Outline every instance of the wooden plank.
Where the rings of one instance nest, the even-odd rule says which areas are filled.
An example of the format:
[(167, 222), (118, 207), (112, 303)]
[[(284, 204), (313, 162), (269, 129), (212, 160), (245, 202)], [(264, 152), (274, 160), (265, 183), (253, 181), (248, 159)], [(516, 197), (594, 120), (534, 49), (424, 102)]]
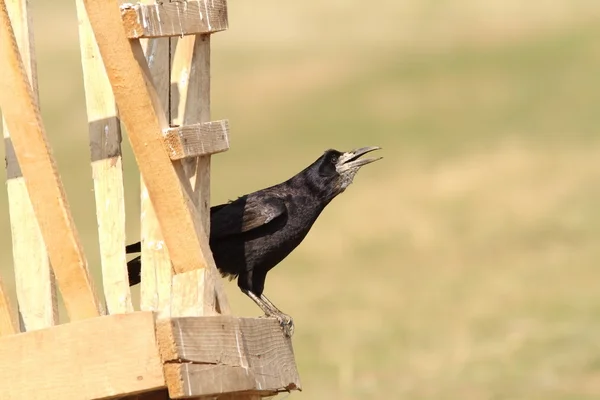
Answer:
[(162, 365), (156, 342), (154, 315), (149, 312), (126, 313), (85, 320), (27, 333), (0, 338), (0, 391), (3, 400), (40, 400), (53, 399), (70, 400), (99, 399), (159, 389), (165, 385)]
[(239, 391), (254, 391), (264, 393), (269, 393), (287, 390), (300, 389), (300, 381), (295, 363), (291, 339), (286, 337), (276, 320), (269, 318), (239, 318), (228, 316), (215, 316), (213, 317), (193, 317), (175, 318), (157, 323), (157, 337), (161, 354), (165, 363), (165, 377), (170, 396), (174, 398), (215, 395)]
[(228, 29), (227, 0), (210, 0), (192, 1), (183, 1), (163, 2), (159, 4), (121, 4), (121, 16), (127, 35), (130, 39), (141, 38), (168, 37), (211, 33)]
[(126, 265), (125, 242), (125, 209), (123, 175), (121, 148), (121, 132), (117, 109), (111, 89), (85, 8), (82, 0), (76, 0), (79, 25), (79, 35), (86, 101), (95, 198), (104, 293), (108, 310), (111, 314), (133, 312), (133, 308)]
[[(171, 76), (172, 87), (177, 88), (178, 98), (177, 102), (172, 103), (172, 113), (175, 125), (185, 126), (210, 121), (210, 35), (188, 36), (180, 39), (177, 45)], [(198, 158), (184, 159), (183, 163), (186, 177), (190, 182), (193, 189), (192, 198), (200, 213), (205, 232), (210, 232), (210, 155)], [(217, 309), (223, 314), (230, 314), (230, 307), (218, 271), (212, 262), (204, 288), (204, 301), (205, 315), (214, 314)]]
[(66, 198), (63, 186), (52, 155), (40, 114), (39, 108), (27, 76), (17, 47), (4, 0), (0, 0), (0, 71), (0, 105), (8, 127), (11, 133), (12, 142), (23, 174), (36, 217), (49, 253), (51, 263), (62, 293), (66, 308), (72, 320), (97, 316), (101, 313), (101, 306), (95, 295), (93, 284), (88, 274), (87, 264)]
[(229, 126), (227, 120), (216, 121), (201, 123), (187, 126), (183, 126), (170, 128), (165, 131), (165, 142), (169, 151), (169, 155), (172, 160), (179, 160), (184, 158), (215, 154), (229, 149)]
[[(155, 310), (163, 317), (170, 317), (171, 286), (172, 268), (168, 249), (165, 244), (158, 220), (148, 193), (143, 177), (141, 177), (141, 241), (142, 245), (141, 254), (142, 263), (141, 276), (141, 283), (140, 306), (142, 310)], [(141, 41), (156, 90), (164, 111), (169, 108), (169, 95), (170, 43), (168, 38), (160, 38), (158, 39), (145, 39)], [(153, 0), (142, 0), (143, 4), (154, 4)]]
[[(10, 136), (10, 131), (3, 120), (7, 175), (7, 186), (17, 299), (25, 328), (31, 330), (52, 326), (59, 322), (55, 282), (45, 245), (21, 171)], [(8, 0), (6, 3), (8, 14), (11, 19), (16, 41), (31, 85), (35, 101), (39, 102), (32, 23), (29, 8), (29, 2), (20, 0)]]
[(148, 68), (139, 40), (128, 40), (124, 32), (116, 0), (108, 3), (104, 0), (85, 0), (85, 4), (98, 44), (128, 136), (160, 225), (175, 271), (179, 273), (205, 267), (207, 263), (211, 263), (210, 250), (203, 227), (200, 223), (190, 196), (190, 188), (181, 184), (184, 174), (180, 163), (171, 161), (164, 145), (163, 132), (168, 126), (160, 100), (152, 84), (151, 74)]
[(20, 331), (15, 309), (12, 306), (8, 294), (5, 289), (1, 277), (0, 280), (0, 337), (7, 335), (11, 335), (19, 332)]

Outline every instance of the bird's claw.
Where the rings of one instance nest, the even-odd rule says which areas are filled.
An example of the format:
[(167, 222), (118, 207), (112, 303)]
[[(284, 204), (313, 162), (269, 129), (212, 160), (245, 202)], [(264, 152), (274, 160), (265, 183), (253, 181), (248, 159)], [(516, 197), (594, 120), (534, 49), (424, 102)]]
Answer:
[(281, 313), (282, 314), (277, 313), (279, 314), (266, 314), (265, 317), (272, 317), (276, 318), (280, 326), (284, 332), (286, 336), (290, 338), (293, 336), (294, 330), (294, 323), (292, 318), (288, 315)]

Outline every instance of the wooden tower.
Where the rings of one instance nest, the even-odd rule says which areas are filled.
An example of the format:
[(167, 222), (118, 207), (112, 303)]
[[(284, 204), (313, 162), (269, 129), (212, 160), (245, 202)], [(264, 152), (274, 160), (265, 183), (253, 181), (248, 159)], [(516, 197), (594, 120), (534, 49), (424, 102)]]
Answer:
[[(210, 156), (228, 150), (228, 121), (210, 121), (210, 34), (228, 29), (226, 0), (175, 1), (126, 3), (115, 0), (76, 0), (80, 38), (104, 294), (96, 292), (39, 111), (36, 70), (27, 0), (0, 0), (0, 106), (4, 120), (9, 203), (18, 307), (11, 305), (0, 280), (0, 394), (2, 400), (143, 398), (156, 400), (200, 397), (253, 399), (300, 387), (291, 341), (285, 336), (275, 319), (233, 317), (208, 244)], [(124, 126), (142, 176), (141, 227), (143, 268), (139, 311), (133, 308), (127, 274), (125, 248), (125, 220), (120, 121)], [(59, 325), (55, 287), (60, 290), (70, 322)]]

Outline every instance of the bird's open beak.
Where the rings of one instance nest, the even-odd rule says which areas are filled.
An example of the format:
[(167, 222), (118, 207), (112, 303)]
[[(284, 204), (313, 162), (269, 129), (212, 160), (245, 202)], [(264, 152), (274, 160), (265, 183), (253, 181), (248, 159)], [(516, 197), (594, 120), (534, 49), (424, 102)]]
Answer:
[(370, 152), (377, 150), (382, 148), (376, 146), (370, 147), (365, 147), (357, 149), (347, 152), (343, 153), (339, 158), (336, 164), (336, 168), (339, 173), (353, 169), (357, 169), (365, 165), (381, 159), (382, 157), (360, 159), (361, 156)]

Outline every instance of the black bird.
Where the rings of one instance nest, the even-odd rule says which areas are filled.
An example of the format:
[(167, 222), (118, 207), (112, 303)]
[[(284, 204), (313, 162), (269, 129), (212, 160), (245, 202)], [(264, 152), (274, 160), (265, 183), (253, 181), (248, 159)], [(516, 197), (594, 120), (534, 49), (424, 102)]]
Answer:
[[(279, 310), (263, 293), (267, 273), (285, 258), (301, 243), (324, 208), (351, 184), (355, 175), (361, 167), (381, 158), (359, 159), (363, 155), (380, 147), (365, 147), (347, 152), (328, 150), (307, 168), (283, 183), (245, 195), (234, 201), (211, 208), (211, 226), (209, 243), (216, 264), (223, 277), (227, 277), (231, 280), (237, 278), (239, 288), (257, 304), (267, 316), (275, 316), (289, 336), (293, 333), (293, 322), (291, 318)], [(137, 257), (128, 263), (130, 286), (140, 282), (141, 259)], [(141, 247), (140, 242), (127, 246), (127, 253), (139, 252)]]

